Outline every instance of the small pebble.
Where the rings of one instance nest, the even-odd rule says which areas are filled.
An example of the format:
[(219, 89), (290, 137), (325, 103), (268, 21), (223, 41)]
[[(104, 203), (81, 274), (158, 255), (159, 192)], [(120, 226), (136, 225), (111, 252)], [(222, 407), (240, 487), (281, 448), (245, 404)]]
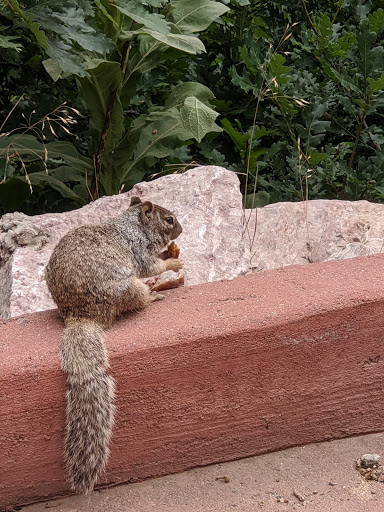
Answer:
[(221, 477), (216, 477), (216, 480), (219, 481), (223, 481), (225, 483), (229, 483), (230, 481), (230, 480), (228, 476), (225, 476)]
[(302, 503), (304, 504), (305, 503), (305, 499), (303, 495), (297, 491), (295, 490), (294, 489), (293, 493), (296, 498)]
[(361, 467), (368, 468), (372, 467), (378, 463), (381, 457), (377, 454), (364, 454), (360, 459), (360, 461)]

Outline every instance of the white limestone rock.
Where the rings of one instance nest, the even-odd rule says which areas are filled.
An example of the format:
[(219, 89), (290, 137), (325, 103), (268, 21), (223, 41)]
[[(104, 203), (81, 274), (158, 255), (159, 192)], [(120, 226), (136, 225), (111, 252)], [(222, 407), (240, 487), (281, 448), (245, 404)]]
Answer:
[[(30, 217), (18, 213), (6, 215), (8, 224), (13, 219), (18, 227), (20, 239), (24, 223), (25, 229), (35, 234), (30, 241), (32, 245), (8, 249), (7, 258), (13, 250), (13, 254), (0, 269), (0, 286), (4, 293), (0, 297), (0, 316), (6, 318), (48, 309), (55, 307), (44, 281), (44, 268), (56, 243), (69, 230), (80, 225), (101, 223), (121, 213), (129, 206), (130, 196), (137, 195), (144, 199), (159, 204), (175, 213), (183, 228), (183, 233), (176, 241), (181, 250), (180, 256), (184, 261), (185, 285), (192, 285), (222, 279), (231, 279), (249, 271), (249, 261), (246, 257), (241, 225), (242, 214), (239, 181), (235, 173), (216, 166), (194, 168), (184, 174), (167, 175), (152, 182), (137, 184), (130, 192), (110, 197), (104, 197), (80, 209), (71, 212), (41, 215)], [(44, 245), (37, 235), (44, 239)]]
[(301, 265), (316, 262), (345, 259), (360, 256), (365, 256), (382, 252), (384, 248), (384, 205), (361, 201), (354, 202), (335, 200), (313, 200), (308, 202), (288, 203), (278, 203), (245, 212), (245, 239), (253, 270), (259, 271), (297, 264)]
[(238, 179), (235, 174), (220, 167), (209, 166), (192, 169), (184, 174), (169, 175), (152, 182), (139, 183), (128, 193), (102, 198), (80, 209), (71, 212), (30, 217), (18, 213), (4, 215), (0, 222), (0, 317), (6, 318), (55, 307), (44, 282), (44, 268), (57, 241), (69, 230), (79, 225), (101, 223), (121, 213), (129, 204), (131, 195), (138, 195), (174, 211), (183, 227), (183, 233), (176, 241), (181, 250), (180, 256), (184, 261), (185, 284), (190, 285), (222, 279), (230, 279), (253, 270), (260, 271), (291, 265), (371, 255), (384, 251), (384, 205), (362, 201), (352, 202), (332, 200), (318, 200), (296, 203), (277, 203), (243, 213)]

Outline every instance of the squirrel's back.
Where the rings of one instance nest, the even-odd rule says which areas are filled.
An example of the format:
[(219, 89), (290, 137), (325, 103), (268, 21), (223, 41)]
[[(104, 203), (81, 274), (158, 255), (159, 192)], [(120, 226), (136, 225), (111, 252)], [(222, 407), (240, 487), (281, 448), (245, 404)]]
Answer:
[(94, 319), (103, 326), (109, 326), (119, 313), (116, 309), (116, 298), (115, 288), (117, 282), (130, 279), (135, 273), (129, 251), (123, 251), (115, 228), (108, 224), (91, 226), (81, 226), (67, 233), (56, 246), (46, 268), (46, 277), (48, 288), (63, 318), (68, 318), (72, 317)]

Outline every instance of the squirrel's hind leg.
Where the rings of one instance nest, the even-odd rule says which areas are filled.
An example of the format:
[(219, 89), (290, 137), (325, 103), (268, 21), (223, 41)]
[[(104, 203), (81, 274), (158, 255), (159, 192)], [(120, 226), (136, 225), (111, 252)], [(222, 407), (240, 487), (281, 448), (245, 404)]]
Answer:
[(155, 291), (151, 291), (150, 294), (150, 298), (151, 302), (160, 301), (158, 300), (162, 300), (166, 297), (162, 294), (159, 294), (159, 293)]
[(149, 287), (137, 278), (132, 276), (129, 280), (121, 297), (121, 314), (125, 311), (136, 311), (141, 310), (148, 306), (154, 300), (151, 294)]

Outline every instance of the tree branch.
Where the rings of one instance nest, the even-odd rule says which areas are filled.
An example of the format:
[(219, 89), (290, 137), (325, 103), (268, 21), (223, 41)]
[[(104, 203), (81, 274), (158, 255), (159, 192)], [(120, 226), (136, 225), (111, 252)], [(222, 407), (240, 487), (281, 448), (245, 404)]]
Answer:
[(317, 30), (313, 24), (309, 13), (306, 6), (305, 0), (301, 0), (302, 5), (307, 21), (311, 28), (315, 33), (319, 38), (319, 34)]

